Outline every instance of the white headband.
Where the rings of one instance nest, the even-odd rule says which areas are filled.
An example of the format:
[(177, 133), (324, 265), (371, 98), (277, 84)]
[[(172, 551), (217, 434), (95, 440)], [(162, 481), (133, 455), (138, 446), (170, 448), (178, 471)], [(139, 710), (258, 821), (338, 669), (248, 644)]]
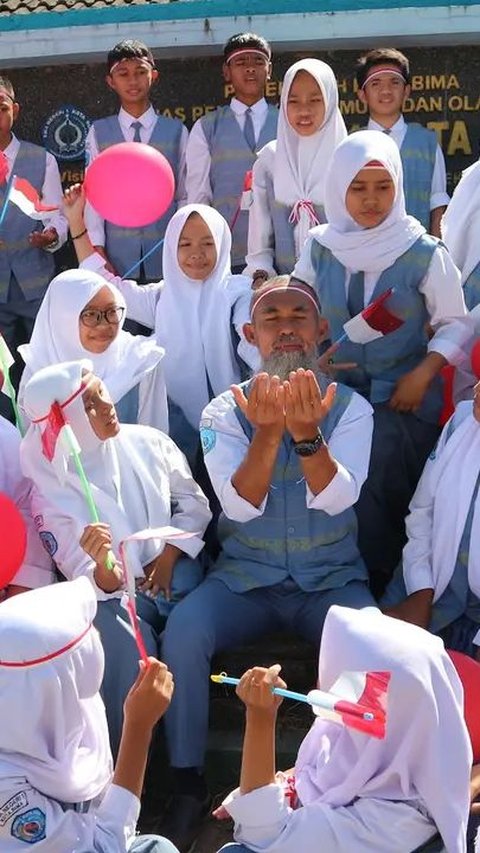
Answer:
[(286, 293), (289, 292), (297, 292), (307, 297), (313, 304), (318, 314), (320, 315), (320, 308), (316, 299), (306, 290), (298, 286), (292, 285), (288, 285), (284, 287), (272, 287), (265, 290), (265, 292), (260, 295), (252, 307), (251, 314), (251, 319), (253, 319), (253, 315), (259, 304), (265, 297), (273, 293), (278, 292)]
[(248, 47), (243, 47), (245, 48), (240, 48), (228, 56), (225, 61), (227, 65), (231, 60), (240, 55), (246, 53), (250, 53), (255, 54), (261, 56), (269, 62), (270, 62), (270, 56), (262, 50)]
[(407, 85), (407, 81), (401, 71), (396, 68), (392, 66), (384, 67), (377, 70), (372, 71), (372, 73), (368, 74), (361, 88), (363, 90), (367, 83), (378, 76), (385, 74), (389, 74), (400, 77), (403, 82)]

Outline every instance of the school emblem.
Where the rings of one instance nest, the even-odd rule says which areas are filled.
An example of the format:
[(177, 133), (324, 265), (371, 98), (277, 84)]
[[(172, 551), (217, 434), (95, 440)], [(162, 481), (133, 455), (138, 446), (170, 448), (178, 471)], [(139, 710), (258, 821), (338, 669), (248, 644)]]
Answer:
[(45, 839), (46, 821), (45, 813), (40, 808), (33, 808), (17, 816), (13, 822), (11, 830), (11, 835), (18, 840), (31, 844)]
[(52, 533), (47, 531), (40, 531), (39, 534), (41, 540), (44, 548), (51, 557), (53, 557), (58, 549), (58, 545), (57, 541)]
[(61, 160), (79, 160), (84, 156), (86, 137), (91, 123), (84, 112), (73, 106), (63, 106), (52, 114), (43, 125), (41, 133), (44, 146), (48, 151)]
[(200, 435), (203, 453), (205, 454), (209, 453), (215, 446), (216, 442), (216, 432), (213, 428), (213, 420), (205, 420), (200, 423)]

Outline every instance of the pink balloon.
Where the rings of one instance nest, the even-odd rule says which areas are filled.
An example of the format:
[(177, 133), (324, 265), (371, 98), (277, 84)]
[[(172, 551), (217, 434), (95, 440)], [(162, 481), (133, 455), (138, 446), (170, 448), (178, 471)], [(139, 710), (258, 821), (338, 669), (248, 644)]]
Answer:
[(480, 379), (480, 339), (478, 339), (473, 346), (471, 352), (471, 363), (472, 371), (474, 375), (477, 379)]
[(139, 142), (124, 142), (107, 148), (91, 163), (86, 172), (84, 185), (86, 197), (95, 210), (106, 220), (116, 225), (126, 227), (140, 227), (148, 225), (159, 219), (169, 207), (173, 198), (175, 187), (173, 171), (167, 159), (153, 147)]

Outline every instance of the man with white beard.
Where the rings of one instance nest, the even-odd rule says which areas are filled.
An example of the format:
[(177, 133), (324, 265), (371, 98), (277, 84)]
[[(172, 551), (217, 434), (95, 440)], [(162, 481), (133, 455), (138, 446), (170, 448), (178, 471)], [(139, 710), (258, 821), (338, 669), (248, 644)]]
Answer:
[(358, 608), (376, 604), (367, 586), (367, 574), (357, 547), (354, 505), (367, 475), (373, 426), (371, 405), (348, 387), (329, 382), (319, 371), (317, 347), (329, 332), (314, 291), (308, 285), (284, 275), (268, 281), (252, 294), (251, 322), (244, 326), (245, 338), (259, 349), (263, 367), (252, 380), (218, 396), (205, 408), (201, 424), (201, 436), (207, 469), (223, 511), (218, 530), (223, 550), (205, 581), (177, 605), (169, 618), (164, 635), (163, 657), (175, 680), (175, 695), (165, 720), (175, 791), (161, 831), (184, 851), (209, 803), (203, 772), (207, 736), (210, 662), (214, 653), (281, 629), (301, 635), (318, 649), (325, 615), (332, 603)]

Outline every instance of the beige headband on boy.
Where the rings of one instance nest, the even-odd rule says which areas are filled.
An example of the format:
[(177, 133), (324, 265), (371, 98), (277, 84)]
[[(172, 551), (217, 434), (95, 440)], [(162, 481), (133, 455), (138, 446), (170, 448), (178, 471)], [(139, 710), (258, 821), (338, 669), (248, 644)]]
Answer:
[(407, 81), (404, 75), (400, 70), (393, 66), (385, 66), (383, 67), (374, 67), (369, 74), (367, 72), (367, 76), (361, 88), (363, 90), (368, 82), (377, 77), (384, 74), (388, 74), (399, 77), (406, 85)]

